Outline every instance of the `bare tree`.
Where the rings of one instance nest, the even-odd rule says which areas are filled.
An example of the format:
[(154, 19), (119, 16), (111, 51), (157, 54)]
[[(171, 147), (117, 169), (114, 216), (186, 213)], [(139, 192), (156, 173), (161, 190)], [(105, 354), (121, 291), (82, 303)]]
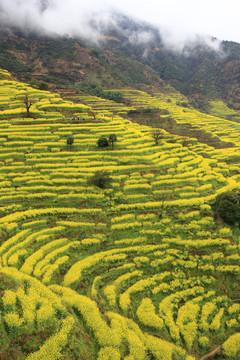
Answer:
[(158, 129), (154, 129), (153, 131), (152, 129), (151, 136), (151, 137), (155, 143), (155, 145), (158, 145), (160, 140), (163, 138), (163, 134), (162, 130)]
[(27, 91), (22, 100), (25, 106), (27, 113), (27, 118), (31, 117), (30, 116), (30, 109), (33, 104), (32, 100), (30, 100), (28, 92)]

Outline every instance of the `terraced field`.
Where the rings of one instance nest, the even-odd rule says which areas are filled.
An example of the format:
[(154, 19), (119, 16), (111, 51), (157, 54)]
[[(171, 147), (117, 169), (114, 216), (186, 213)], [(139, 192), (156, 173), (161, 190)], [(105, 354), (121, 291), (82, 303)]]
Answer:
[[(190, 146), (183, 146), (183, 138), (164, 132), (164, 137), (157, 147), (152, 139), (150, 127), (138, 125), (120, 116), (130, 108), (94, 97), (79, 98), (86, 104), (63, 101), (58, 95), (33, 89), (24, 84), (13, 81), (8, 73), (2, 71), (0, 83), (0, 229), (1, 233), (0, 256), (0, 308), (1, 314), (0, 359), (53, 360), (57, 359), (112, 360), (192, 360), (202, 358), (216, 348), (218, 359), (240, 359), (240, 308), (239, 301), (240, 249), (238, 231), (214, 220), (210, 204), (220, 192), (239, 187), (238, 164), (229, 165), (224, 161), (229, 153), (200, 144), (193, 138)], [(124, 95), (132, 100), (132, 109), (139, 105), (166, 108), (180, 121), (191, 121), (206, 127), (207, 131), (222, 131), (225, 135), (215, 135), (234, 143), (233, 153), (238, 151), (240, 144), (237, 138), (238, 124), (201, 114), (187, 109), (181, 113), (174, 101), (168, 102), (165, 94), (152, 95), (126, 90)], [(112, 184), (104, 190), (90, 184), (90, 180), (97, 170), (106, 170), (111, 174)], [(113, 133), (118, 136), (114, 148), (97, 148), (97, 141), (102, 134), (107, 137)], [(26, 119), (23, 98), (27, 92), (33, 104), (30, 110), (32, 117)], [(68, 136), (73, 136), (74, 142), (71, 148), (66, 144)]]
[[(239, 136), (240, 128), (240, 124), (234, 121), (230, 121), (222, 118), (203, 113), (180, 105), (185, 102), (183, 98), (180, 94), (155, 94), (152, 96), (143, 92), (126, 90), (125, 93), (126, 98), (131, 100), (133, 107), (152, 108), (158, 108), (168, 111), (170, 115), (182, 128), (183, 132), (188, 130), (189, 126), (193, 130), (200, 130), (204, 134), (211, 137), (214, 142), (222, 144), (221, 149), (214, 149), (214, 151), (209, 153), (216, 159), (230, 163), (237, 164), (240, 162), (239, 152), (240, 148), (240, 140)], [(214, 111), (225, 115), (227, 107), (220, 102), (212, 102)], [(237, 120), (238, 113), (232, 111)]]

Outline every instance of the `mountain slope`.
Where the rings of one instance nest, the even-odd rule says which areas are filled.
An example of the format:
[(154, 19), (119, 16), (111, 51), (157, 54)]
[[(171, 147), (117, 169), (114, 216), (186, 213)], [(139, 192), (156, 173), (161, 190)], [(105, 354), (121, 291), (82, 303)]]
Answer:
[(168, 45), (162, 41), (161, 35), (158, 30), (151, 25), (139, 22), (122, 15), (114, 16), (117, 26), (108, 29), (106, 33), (115, 36), (107, 42), (106, 48), (116, 48), (130, 57), (138, 60), (144, 64), (150, 66), (155, 70), (161, 78), (186, 95), (196, 99), (200, 96), (208, 98), (219, 98), (232, 102), (238, 107), (240, 107), (240, 44), (226, 41), (220, 43), (217, 39), (200, 39), (194, 43), (186, 44), (182, 51), (168, 47)]
[(28, 81), (35, 79), (45, 81), (56, 86), (72, 86), (83, 82), (96, 84), (106, 88), (122, 87), (131, 85), (137, 87), (155, 86), (160, 89), (165, 87), (165, 83), (161, 80), (156, 72), (150, 68), (116, 50), (115, 51), (107, 50), (101, 53), (98, 49), (89, 48), (80, 40), (60, 37), (52, 38), (35, 34), (31, 34), (26, 37), (21, 31), (8, 30), (0, 32), (0, 66), (10, 71), (20, 79)]
[(32, 32), (27, 33), (16, 28), (11, 30), (2, 28), (0, 32), (0, 66), (9, 70), (21, 80), (43, 80), (55, 86), (72, 86), (84, 83), (90, 83), (105, 88), (117, 88), (129, 86), (150, 91), (152, 87), (158, 90), (168, 90), (166, 83), (192, 99), (193, 105), (207, 111), (207, 99), (220, 99), (239, 110), (240, 108), (240, 44), (225, 41), (221, 43), (215, 39), (207, 39), (208, 44), (202, 40), (197, 43), (187, 44), (182, 51), (175, 51), (171, 49), (163, 42), (159, 30), (153, 26), (118, 13), (111, 13), (112, 25), (105, 25), (93, 24), (101, 34), (103, 40), (93, 47), (80, 39), (74, 39), (67, 37), (50, 37)]

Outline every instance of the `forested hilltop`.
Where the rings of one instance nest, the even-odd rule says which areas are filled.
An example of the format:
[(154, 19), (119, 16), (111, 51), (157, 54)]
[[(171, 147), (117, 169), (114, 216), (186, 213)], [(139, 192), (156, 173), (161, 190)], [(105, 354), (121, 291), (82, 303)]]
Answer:
[[(78, 360), (206, 360), (214, 357), (218, 360), (238, 360), (240, 355), (240, 306), (239, 302), (240, 258), (239, 228), (240, 218), (239, 202), (240, 126), (238, 122), (203, 113), (188, 107), (185, 97), (173, 90), (152, 93), (123, 87), (111, 90), (123, 94), (121, 103), (91, 95), (68, 93), (64, 99), (57, 93), (37, 89), (26, 83), (16, 81), (8, 71), (0, 70), (0, 267), (0, 358), (4, 360)], [(211, 111), (232, 113), (220, 102), (213, 102)], [(224, 205), (216, 210), (216, 199), (229, 192)], [(223, 209), (230, 209), (225, 219)]]

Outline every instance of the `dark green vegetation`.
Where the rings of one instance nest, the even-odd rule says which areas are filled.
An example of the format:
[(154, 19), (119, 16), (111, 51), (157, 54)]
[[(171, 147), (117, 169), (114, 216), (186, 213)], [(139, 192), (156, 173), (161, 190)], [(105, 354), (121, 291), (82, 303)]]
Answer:
[(212, 206), (216, 218), (220, 217), (225, 222), (230, 225), (235, 225), (239, 226), (240, 224), (240, 196), (239, 192), (233, 191), (228, 191), (222, 193), (217, 196), (215, 201), (213, 205)]
[(113, 150), (114, 145), (114, 143), (115, 145), (117, 141), (117, 137), (116, 134), (110, 134), (108, 140), (112, 147)]
[(84, 83), (84, 82), (78, 86), (79, 89), (85, 93), (89, 94), (105, 99), (111, 100), (116, 102), (119, 103), (123, 102), (123, 95), (121, 91), (115, 91), (105, 90), (93, 83)]
[(112, 180), (110, 173), (104, 170), (99, 170), (98, 172), (97, 170), (89, 181), (89, 184), (92, 185), (99, 187), (101, 189), (106, 189), (110, 184)]
[(69, 147), (71, 149), (74, 142), (74, 137), (73, 136), (69, 136), (67, 139), (67, 144)]
[(110, 146), (109, 145), (109, 143), (107, 138), (103, 136), (102, 136), (98, 139), (97, 143), (98, 147), (102, 148)]

